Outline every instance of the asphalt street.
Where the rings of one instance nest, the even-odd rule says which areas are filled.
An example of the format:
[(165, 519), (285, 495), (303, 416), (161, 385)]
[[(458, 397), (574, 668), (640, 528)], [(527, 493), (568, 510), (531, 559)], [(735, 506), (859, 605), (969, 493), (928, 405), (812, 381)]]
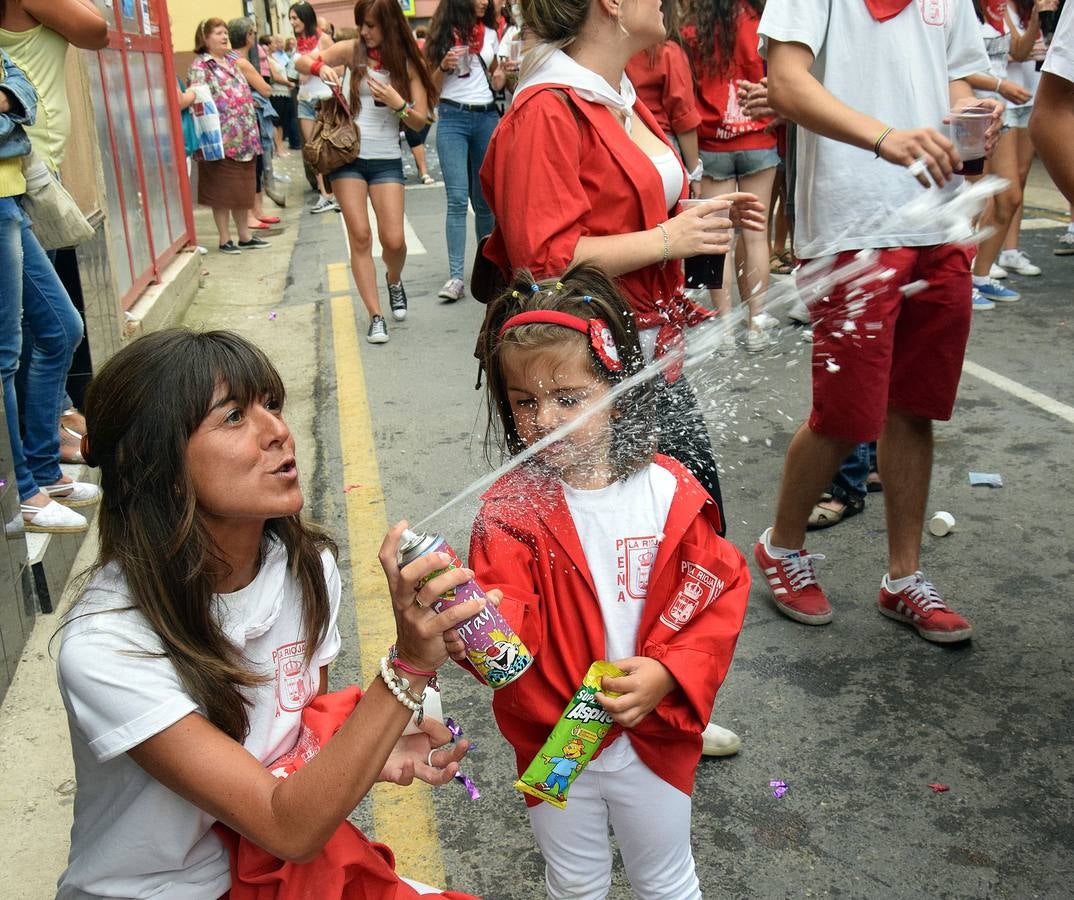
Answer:
[[(875, 610), (887, 547), (881, 494), (870, 494), (864, 514), (808, 539), (836, 614), (831, 625), (813, 629), (781, 617), (755, 582), (733, 667), (718, 697), (713, 719), (743, 736), (743, 749), (734, 758), (701, 760), (693, 800), (693, 848), (706, 898), (1068, 898), (1074, 881), (1074, 710), (1070, 469), (1074, 419), (1074, 258), (1051, 255), (1059, 224), (1035, 214), (1022, 246), (1045, 271), (1041, 278), (1011, 278), (1024, 299), (976, 314), (954, 420), (938, 424), (930, 509), (950, 511), (958, 525), (946, 538), (923, 535), (923, 567), (950, 603), (974, 623), (973, 642), (946, 647), (930, 644)], [(283, 373), (309, 514), (340, 541), (343, 650), (331, 673), (332, 687), (370, 682), (392, 634), (392, 618), (375, 553), (388, 522), (421, 520), (488, 471), (482, 448), (486, 415), (472, 351), (483, 308), (471, 299), (445, 306), (435, 295), (447, 276), (443, 185), (407, 187), (410, 255), (404, 274), (411, 311), (384, 346), (365, 343), (366, 318), (348, 273), (345, 238), (337, 214), (311, 216), (294, 156), (288, 206), (271, 249), (234, 258), (208, 252), (202, 289), (186, 317), (187, 325), (236, 328), (264, 346)], [(482, 793), (474, 802), (457, 783), (433, 790), (378, 787), (355, 813), (354, 822), (393, 847), (402, 873), (494, 900), (537, 900), (543, 896), (542, 867), (514, 781), (514, 756), (492, 722), (489, 689), (445, 666), (443, 707), (479, 745), (465, 766)], [(784, 452), (809, 403), (810, 346), (801, 328), (783, 322), (776, 345), (764, 353), (712, 357), (691, 373), (720, 461), (731, 539), (745, 554), (771, 520)], [(55, 618), (42, 617), (3, 709), (1, 805), (12, 832), (2, 896), (48, 898), (66, 856), (72, 774), (64, 720), (46, 647)], [(477, 501), (472, 494), (429, 523), (464, 554)], [(1000, 474), (1003, 488), (970, 487), (969, 471)], [(632, 897), (617, 861), (612, 900)], [(197, 218), (203, 243), (212, 245), (210, 220), (203, 210)], [(775, 797), (771, 781), (786, 782), (784, 796)]]
[[(958, 526), (947, 538), (923, 537), (923, 565), (950, 603), (973, 621), (976, 636), (968, 645), (938, 647), (878, 615), (875, 605), (886, 549), (881, 494), (870, 495), (865, 514), (809, 538), (810, 549), (826, 556), (819, 573), (837, 611), (833, 625), (811, 629), (783, 618), (756, 583), (733, 668), (718, 698), (714, 719), (743, 736), (743, 750), (736, 758), (702, 760), (694, 795), (694, 849), (704, 892), (712, 897), (1061, 897), (1070, 896), (1072, 813), (1071, 666), (1069, 445), (1074, 432), (1070, 365), (1074, 259), (1052, 256), (1056, 228), (1027, 229), (1022, 246), (1045, 269), (1041, 278), (1012, 278), (1024, 300), (975, 314), (968, 359), (978, 367), (964, 376), (954, 420), (938, 424), (930, 508), (950, 511)], [(407, 215), (426, 252), (410, 256), (404, 277), (411, 300), (407, 322), (391, 325), (391, 343), (359, 348), (385, 518), (419, 520), (489, 470), (482, 454), (485, 414), (471, 350), (483, 309), (471, 299), (445, 306), (434, 295), (448, 274), (443, 238), (444, 194), (440, 186), (407, 190)], [(785, 447), (808, 406), (809, 347), (801, 329), (787, 325), (770, 352), (714, 358), (692, 374), (720, 456), (731, 538), (745, 554), (770, 520)], [(444, 706), (480, 744), (467, 767), (483, 793), (475, 803), (455, 784), (434, 792), (433, 808), (447, 884), (495, 900), (527, 900), (541, 896), (541, 865), (514, 781), (513, 757), (490, 717), (488, 690), (450, 670), (444, 679)], [(348, 485), (343, 469), (347, 448), (337, 444), (342, 414), (333, 402), (332, 319), (321, 306), (320, 403), (314, 415), (318, 463), (310, 488), (312, 513), (341, 537), (346, 533), (346, 502), (357, 503), (367, 485)], [(338, 220), (305, 215), (284, 303), (310, 300), (301, 274), (311, 259), (345, 259)], [(464, 553), (477, 500), (471, 496), (430, 525)], [(345, 653), (332, 678), (337, 685), (357, 677), (361, 652)], [(1003, 488), (970, 487), (970, 470), (1001, 474)], [(347, 645), (358, 646), (367, 603), (361, 595)], [(632, 896), (618, 866), (612, 898)], [(377, 818), (365, 803), (355, 820), (372, 830)], [(785, 796), (773, 797), (772, 780), (786, 782)], [(356, 313), (355, 326), (364, 335), (365, 313)]]

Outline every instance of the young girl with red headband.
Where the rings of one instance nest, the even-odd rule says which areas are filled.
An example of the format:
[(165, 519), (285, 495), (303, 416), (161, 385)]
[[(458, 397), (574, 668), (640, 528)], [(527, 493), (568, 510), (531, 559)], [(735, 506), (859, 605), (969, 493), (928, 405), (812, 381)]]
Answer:
[[(500, 610), (536, 658), (526, 675), (494, 692), (493, 707), (499, 727), (515, 749), (520, 775), (535, 757), (593, 660), (612, 660), (627, 675), (603, 680), (603, 689), (619, 696), (596, 695), (616, 723), (600, 750), (572, 786), (563, 811), (526, 796), (532, 826), (545, 861), (548, 897), (605, 897), (611, 884), (612, 854), (607, 832), (610, 819), (633, 890), (640, 897), (700, 898), (690, 843), (691, 791), (717, 689), (727, 672), (744, 616), (750, 581), (742, 554), (721, 536), (718, 506), (682, 464), (654, 452), (657, 437), (651, 381), (616, 389), (645, 366), (630, 306), (601, 270), (580, 264), (556, 280), (533, 282), (526, 272), (490, 309), (482, 350), (488, 388), (489, 442), (513, 457), (570, 422), (578, 425), (498, 480), (485, 495), (472, 534), (469, 563), (481, 585), (504, 592)], [(462, 644), (448, 644), (454, 659), (464, 659)]]

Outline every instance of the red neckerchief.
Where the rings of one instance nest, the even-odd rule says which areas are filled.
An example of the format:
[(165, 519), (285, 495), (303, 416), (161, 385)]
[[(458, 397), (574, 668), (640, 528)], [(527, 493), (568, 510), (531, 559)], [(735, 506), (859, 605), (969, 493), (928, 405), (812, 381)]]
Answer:
[[(485, 27), (482, 21), (477, 21), (471, 30), (469, 38), (466, 42), (468, 44), (469, 52), (474, 55), (479, 55), (483, 46), (485, 37)], [(456, 44), (462, 44), (463, 42), (460, 31), (455, 31), (455, 40)]]
[(865, 3), (874, 19), (879, 22), (884, 22), (898, 15), (913, 0), (865, 0)]
[(296, 38), (296, 45), (300, 54), (307, 55), (317, 48), (320, 40), (320, 31), (310, 36), (303, 35)]
[(372, 67), (375, 71), (379, 71), (383, 68), (380, 56), (379, 48), (368, 48), (366, 50), (368, 59), (373, 63)]
[(990, 25), (1001, 35), (1005, 34), (1007, 30), (1006, 23), (1005, 14), (1008, 3), (1007, 0), (985, 0), (982, 4), (986, 22)]

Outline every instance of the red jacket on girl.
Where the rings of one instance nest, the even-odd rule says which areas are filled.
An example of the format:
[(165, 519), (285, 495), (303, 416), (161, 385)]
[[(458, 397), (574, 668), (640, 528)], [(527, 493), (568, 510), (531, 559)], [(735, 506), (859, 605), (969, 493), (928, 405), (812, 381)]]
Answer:
[[(486, 493), (472, 533), (469, 564), (481, 586), (505, 593), (499, 609), (535, 657), (533, 665), (523, 676), (493, 693), (493, 707), (499, 728), (515, 749), (519, 774), (530, 764), (594, 660), (605, 659), (604, 626), (592, 577), (559, 483), (536, 468), (524, 465), (501, 478)], [(695, 479), (675, 460), (658, 454), (653, 461), (676, 476), (678, 484), (653, 567), (636, 645), (636, 654), (658, 659), (679, 683), (641, 723), (626, 732), (638, 756), (655, 774), (685, 793), (691, 793), (702, 746), (701, 733), (708, 723), (718, 689), (728, 671), (745, 612), (751, 579), (741, 552), (718, 535), (719, 511)], [(604, 746), (625, 730), (614, 725)]]
[[(567, 85), (540, 84), (518, 94), (491, 138), (481, 170), (482, 189), (496, 220), (496, 227), (485, 246), (485, 255), (506, 274), (528, 267), (537, 277), (554, 277), (568, 269), (580, 237), (616, 235), (651, 229), (668, 220), (663, 184), (655, 167), (606, 106), (580, 99)], [(617, 277), (618, 287), (633, 307), (639, 328), (661, 327), (656, 349), (659, 356), (681, 341), (684, 326), (697, 324), (715, 313), (684, 298), (682, 262), (673, 259), (665, 265), (654, 264)], [(632, 109), (654, 134), (666, 142), (662, 129), (639, 98)], [(681, 199), (687, 196), (687, 182), (684, 174)], [(678, 374), (668, 371), (671, 382)]]
[(680, 46), (671, 40), (664, 42), (651, 57), (649, 49), (639, 52), (628, 61), (625, 70), (639, 98), (653, 115), (663, 134), (677, 134), (697, 129), (702, 121), (695, 104), (693, 79), (688, 59)]

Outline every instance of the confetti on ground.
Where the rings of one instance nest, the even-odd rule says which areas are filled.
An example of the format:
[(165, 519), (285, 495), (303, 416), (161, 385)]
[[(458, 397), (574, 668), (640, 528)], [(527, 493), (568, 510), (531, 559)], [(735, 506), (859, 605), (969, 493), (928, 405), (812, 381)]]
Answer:
[(773, 790), (772, 794), (774, 798), (782, 798), (786, 793), (788, 788), (786, 782), (782, 780), (770, 780), (769, 785)]
[(949, 786), (945, 784), (939, 783), (929, 783), (928, 786), (934, 793), (941, 793), (949, 791)]
[(349, 484), (344, 487), (343, 492), (348, 493), (354, 490), (359, 489), (364, 485), (355, 483), (356, 484)]
[(275, 321), (277, 317), (277, 313), (274, 311), (270, 311), (268, 314), (268, 320), (273, 321)]
[(972, 486), (988, 486), (998, 488), (1003, 487), (1003, 481), (1000, 474), (973, 472), (969, 472), (969, 481)]
[(826, 362), (826, 367), (828, 372), (832, 373), (836, 373), (840, 371), (840, 366), (831, 359), (829, 358)]

